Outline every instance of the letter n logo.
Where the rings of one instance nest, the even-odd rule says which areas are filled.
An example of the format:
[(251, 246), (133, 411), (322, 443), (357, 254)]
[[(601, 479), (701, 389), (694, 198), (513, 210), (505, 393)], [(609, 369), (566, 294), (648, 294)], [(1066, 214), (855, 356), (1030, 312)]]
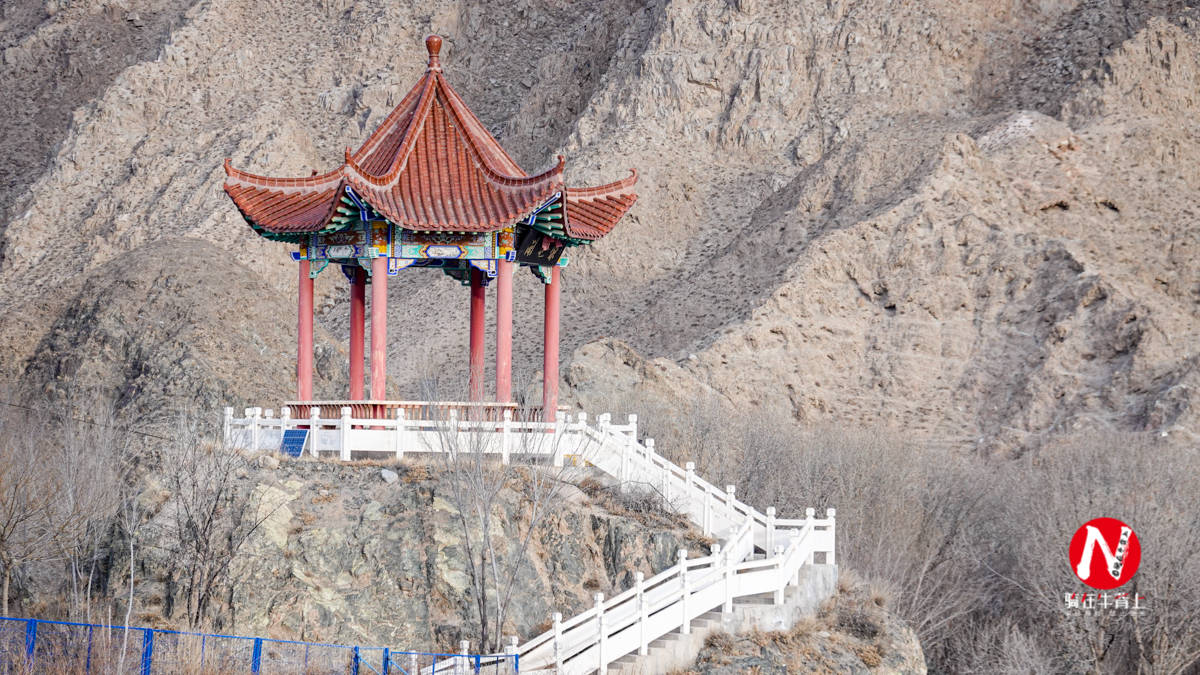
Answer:
[(1122, 521), (1112, 518), (1103, 517), (1091, 520), (1078, 529), (1070, 541), (1069, 556), (1072, 570), (1081, 581), (1095, 589), (1106, 590), (1122, 586), (1132, 578), (1140, 562), (1140, 544), (1136, 535), (1131, 528)]

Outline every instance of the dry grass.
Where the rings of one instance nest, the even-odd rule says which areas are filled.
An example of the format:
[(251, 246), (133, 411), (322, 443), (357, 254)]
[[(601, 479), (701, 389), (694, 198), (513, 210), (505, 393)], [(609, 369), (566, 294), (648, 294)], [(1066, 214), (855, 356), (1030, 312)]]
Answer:
[(689, 529), (691, 524), (687, 516), (670, 507), (656, 491), (636, 488), (623, 492), (615, 486), (606, 485), (592, 477), (586, 477), (577, 482), (576, 486), (587, 495), (593, 504), (613, 514), (628, 517), (637, 521), (648, 527), (658, 528)]

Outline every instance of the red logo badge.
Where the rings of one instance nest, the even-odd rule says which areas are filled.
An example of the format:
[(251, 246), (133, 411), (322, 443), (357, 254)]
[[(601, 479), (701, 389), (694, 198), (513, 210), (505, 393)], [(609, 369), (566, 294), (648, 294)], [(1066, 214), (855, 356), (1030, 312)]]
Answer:
[(1072, 570), (1081, 581), (1094, 589), (1105, 590), (1121, 587), (1132, 578), (1140, 563), (1140, 546), (1137, 536), (1129, 526), (1118, 519), (1103, 517), (1090, 520), (1077, 530), (1069, 544), (1069, 557)]

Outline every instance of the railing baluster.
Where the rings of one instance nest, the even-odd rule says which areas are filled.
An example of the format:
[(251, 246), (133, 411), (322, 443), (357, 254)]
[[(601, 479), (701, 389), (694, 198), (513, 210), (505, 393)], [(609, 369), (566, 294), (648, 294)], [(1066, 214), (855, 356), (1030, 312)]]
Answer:
[(251, 451), (256, 453), (259, 449), (259, 429), (262, 412), (262, 408), (258, 407), (250, 408), (251, 434)]
[(776, 510), (774, 506), (766, 508), (766, 518), (767, 516), (765, 546), (764, 550), (769, 552), (775, 550), (775, 530)]
[(607, 633), (604, 610), (604, 597), (603, 593), (596, 592), (594, 596), (598, 637), (597, 647), (598, 653), (599, 673), (605, 673), (607, 669), (608, 663), (606, 651), (607, 641)]
[(320, 429), (320, 407), (316, 405), (312, 405), (309, 410), (310, 420), (310, 428), (309, 432), (310, 440), (310, 452), (314, 458), (319, 457), (318, 446), (318, 437)]
[(554, 660), (556, 672), (562, 672), (564, 662), (564, 658), (562, 640), (563, 633), (561, 624), (562, 622), (562, 613), (556, 612), (552, 614), (553, 626), (553, 644)]
[(351, 457), (351, 450), (349, 444), (349, 434), (351, 426), (351, 407), (344, 405), (341, 409), (341, 415), (339, 429), (339, 453), (341, 461), (350, 461)]
[(646, 629), (646, 625), (648, 618), (648, 613), (646, 605), (644, 589), (644, 573), (639, 571), (635, 575), (636, 601), (637, 602), (639, 641), (638, 654), (643, 656), (648, 653), (648, 643)]
[(501, 444), (501, 461), (504, 466), (510, 464), (510, 450), (512, 419), (512, 411), (508, 409), (504, 409), (502, 416), (500, 446)]
[(787, 575), (783, 574), (786, 570), (782, 566), (785, 561), (783, 559), (784, 547), (778, 544), (774, 549), (774, 556), (779, 559), (780, 571), (780, 579), (774, 593), (774, 605), (783, 605), (785, 598), (785, 590), (788, 583)]
[(835, 552), (836, 542), (836, 508), (827, 508), (827, 517), (829, 521), (829, 535), (830, 547), (826, 554), (825, 563), (829, 565), (836, 564)]
[(734, 568), (735, 562), (733, 558), (734, 549), (731, 547), (723, 552), (724, 577), (725, 581), (724, 586), (724, 598), (723, 611), (726, 613), (732, 612), (734, 592), (733, 586), (735, 569)]
[(407, 421), (406, 411), (402, 408), (397, 408), (395, 412), (394, 446), (395, 456), (397, 461), (402, 460), (405, 450)]
[(688, 553), (686, 549), (680, 549), (677, 554), (678, 558), (679, 575), (681, 586), (680, 602), (681, 606), (681, 633), (687, 635), (691, 633), (688, 603), (689, 591), (687, 581), (687, 557)]

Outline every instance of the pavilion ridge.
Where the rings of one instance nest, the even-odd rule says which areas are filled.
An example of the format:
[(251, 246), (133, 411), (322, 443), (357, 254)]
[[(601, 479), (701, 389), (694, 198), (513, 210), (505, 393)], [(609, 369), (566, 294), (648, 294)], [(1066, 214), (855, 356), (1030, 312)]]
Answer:
[[(356, 152), (347, 147), (343, 164), (324, 174), (292, 178), (258, 176), (238, 169), (226, 158), (224, 188), (247, 222), (263, 238), (295, 244), (299, 279), (297, 373), (298, 402), (302, 408), (317, 404), (313, 399), (313, 279), (331, 264), (339, 265), (350, 283), (349, 398), (378, 417), (386, 413), (387, 278), (406, 268), (437, 268), (470, 287), (469, 393), (473, 402), (484, 400), (485, 290), (496, 281), (496, 403), (512, 402), (512, 290), (514, 266), (527, 267), (545, 285), (544, 328), (543, 408), (545, 421), (554, 421), (557, 407), (560, 271), (568, 262), (567, 249), (590, 244), (608, 234), (635, 203), (636, 169), (627, 178), (597, 187), (565, 187), (563, 157), (542, 174), (528, 175), (512, 159), (445, 79), (439, 57), (443, 38), (433, 34), (427, 38), (428, 68), (417, 83)], [(370, 401), (364, 397), (366, 287), (371, 286)]]

